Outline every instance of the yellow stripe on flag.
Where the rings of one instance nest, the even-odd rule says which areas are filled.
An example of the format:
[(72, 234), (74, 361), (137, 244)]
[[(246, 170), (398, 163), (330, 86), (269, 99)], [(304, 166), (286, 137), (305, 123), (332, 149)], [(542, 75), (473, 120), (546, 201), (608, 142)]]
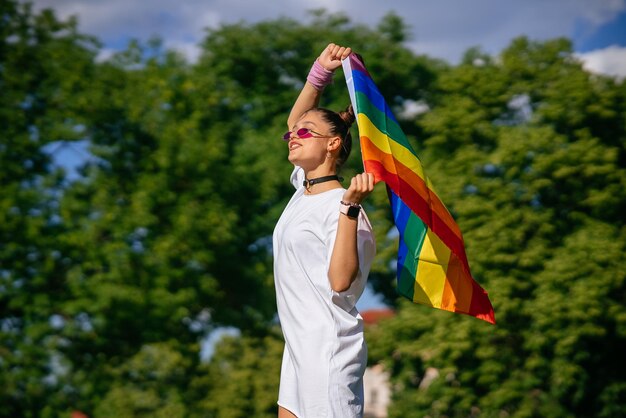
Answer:
[(429, 300), (414, 300), (414, 302), (421, 303), (426, 303), (435, 307), (440, 307), (441, 305), (451, 251), (437, 236), (430, 228), (426, 236), (420, 252), (416, 275), (416, 291), (413, 293), (420, 299), (426, 296)]
[[(425, 176), (422, 165), (418, 158), (409, 149), (395, 141), (379, 130), (365, 114), (359, 112), (358, 119), (359, 132), (361, 136), (367, 136), (378, 149), (385, 153), (393, 155), (393, 157), (420, 177), (426, 184), (430, 186), (430, 182)], [(396, 170), (391, 171), (396, 173)]]

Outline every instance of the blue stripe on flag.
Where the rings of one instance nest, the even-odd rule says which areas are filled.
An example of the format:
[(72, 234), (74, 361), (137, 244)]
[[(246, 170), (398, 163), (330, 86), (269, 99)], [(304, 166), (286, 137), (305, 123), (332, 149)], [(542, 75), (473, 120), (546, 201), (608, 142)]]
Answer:
[(366, 95), (372, 104), (389, 118), (398, 123), (395, 117), (391, 111), (384, 98), (371, 78), (360, 71), (353, 69), (352, 73), (355, 90)]

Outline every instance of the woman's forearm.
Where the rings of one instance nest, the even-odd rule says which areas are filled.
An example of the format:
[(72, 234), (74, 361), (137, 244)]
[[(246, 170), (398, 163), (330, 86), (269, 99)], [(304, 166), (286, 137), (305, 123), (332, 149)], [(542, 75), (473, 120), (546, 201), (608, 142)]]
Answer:
[(359, 261), (357, 245), (357, 234), (358, 220), (341, 214), (339, 218), (335, 241), (333, 251), (331, 257), (328, 275), (331, 287), (334, 291), (339, 292), (347, 290), (355, 279), (357, 275), (359, 267)]
[[(352, 218), (342, 213), (339, 217), (335, 243), (332, 253), (329, 268), (328, 275), (330, 283), (332, 289), (339, 292), (347, 290), (355, 279), (359, 270), (359, 261), (357, 240), (358, 230), (358, 218)], [(342, 204), (346, 203), (359, 205), (370, 194), (374, 187), (374, 175), (371, 173), (362, 173), (354, 176), (351, 180), (350, 185), (344, 194), (342, 200)]]
[(292, 108), (287, 121), (288, 129), (291, 130), (300, 117), (308, 110), (318, 107), (322, 93), (322, 90), (317, 90), (312, 84), (307, 81), (295, 102)]

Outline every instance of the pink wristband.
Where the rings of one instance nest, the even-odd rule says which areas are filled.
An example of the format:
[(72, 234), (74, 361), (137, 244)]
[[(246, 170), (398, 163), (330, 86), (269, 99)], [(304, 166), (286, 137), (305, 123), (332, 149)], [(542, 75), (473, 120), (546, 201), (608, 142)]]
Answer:
[(333, 71), (328, 70), (321, 65), (317, 59), (316, 59), (307, 77), (307, 81), (314, 86), (316, 90), (322, 90), (326, 86), (332, 83), (333, 79)]

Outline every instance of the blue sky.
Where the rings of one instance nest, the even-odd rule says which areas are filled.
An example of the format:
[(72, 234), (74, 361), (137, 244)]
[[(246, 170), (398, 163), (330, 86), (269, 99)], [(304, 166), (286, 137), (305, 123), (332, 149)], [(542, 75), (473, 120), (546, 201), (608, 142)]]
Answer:
[(622, 11), (612, 19), (601, 25), (595, 28), (586, 28), (583, 23), (576, 26), (572, 37), (575, 41), (575, 46), (578, 51), (585, 52), (604, 48), (610, 45), (626, 45), (626, 12)]

